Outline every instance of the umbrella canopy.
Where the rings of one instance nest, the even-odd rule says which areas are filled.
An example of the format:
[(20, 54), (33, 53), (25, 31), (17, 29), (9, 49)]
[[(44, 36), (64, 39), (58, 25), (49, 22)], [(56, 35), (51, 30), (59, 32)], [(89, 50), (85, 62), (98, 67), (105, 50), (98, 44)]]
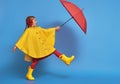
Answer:
[(87, 29), (87, 24), (86, 19), (81, 9), (76, 6), (76, 5), (72, 3), (67, 1), (68, 0), (60, 0), (60, 1), (62, 4), (66, 9), (72, 17), (83, 31), (85, 34)]

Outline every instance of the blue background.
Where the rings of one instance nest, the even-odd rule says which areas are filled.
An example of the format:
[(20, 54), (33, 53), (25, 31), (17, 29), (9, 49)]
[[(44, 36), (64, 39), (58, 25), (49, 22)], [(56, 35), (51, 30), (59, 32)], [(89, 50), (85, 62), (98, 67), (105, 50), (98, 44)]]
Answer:
[(25, 75), (27, 71), (27, 67), (31, 64), (23, 61), (24, 54), (18, 50), (14, 53), (11, 51), (14, 45), (23, 32), (25, 27), (25, 20), (27, 16), (32, 15), (37, 18), (37, 25), (47, 28), (50, 27), (54, 27), (60, 25), (64, 22), (71, 17), (65, 9), (58, 0), (0, 0), (0, 41), (1, 39), (0, 46), (0, 84), (7, 84), (11, 83), (18, 84), (60, 84), (66, 84), (64, 83), (74, 84), (72, 83), (79, 84), (120, 84), (119, 77), (120, 79), (120, 36), (120, 1), (118, 0), (69, 0), (81, 8), (84, 8), (84, 13), (87, 20), (87, 34), (85, 35), (73, 19), (62, 27), (60, 31), (56, 35), (56, 42), (55, 46), (60, 52), (64, 53), (69, 56), (75, 55), (75, 59), (71, 65), (67, 66), (54, 55), (53, 55), (39, 62), (33, 74), (37, 79), (34, 81), (29, 81), (25, 79)]

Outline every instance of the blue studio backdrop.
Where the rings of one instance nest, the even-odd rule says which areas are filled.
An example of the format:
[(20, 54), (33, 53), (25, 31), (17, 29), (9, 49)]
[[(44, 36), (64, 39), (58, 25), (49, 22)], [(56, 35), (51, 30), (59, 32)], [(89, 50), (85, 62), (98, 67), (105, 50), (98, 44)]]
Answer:
[(19, 49), (15, 52), (12, 51), (14, 45), (18, 39), (22, 34), (26, 25), (25, 20), (27, 16), (35, 16), (37, 20), (37, 25), (44, 27), (44, 28), (55, 27), (64, 23), (67, 19), (71, 18), (71, 17), (66, 10), (58, 0), (0, 0), (0, 84), (7, 84), (11, 83), (16, 84), (58, 84), (63, 84), (67, 83), (71, 84), (75, 83), (76, 84), (107, 84), (105, 83), (114, 84), (120, 84), (119, 78), (120, 76), (120, 37), (119, 39), (120, 33), (120, 23), (119, 25), (120, 19), (120, 0), (68, 0), (75, 4), (80, 8), (84, 8), (83, 12), (86, 18), (87, 22), (87, 34), (85, 35), (73, 19), (62, 27), (60, 31), (56, 33), (56, 41), (55, 46), (60, 52), (64, 53), (68, 56), (75, 55), (75, 59), (70, 66), (66, 66), (63, 62), (54, 55), (52, 55), (45, 59), (40, 61), (35, 70), (33, 74), (37, 80), (33, 81), (29, 81), (25, 79), (25, 75), (27, 71), (27, 67), (31, 64), (24, 61), (24, 54)]

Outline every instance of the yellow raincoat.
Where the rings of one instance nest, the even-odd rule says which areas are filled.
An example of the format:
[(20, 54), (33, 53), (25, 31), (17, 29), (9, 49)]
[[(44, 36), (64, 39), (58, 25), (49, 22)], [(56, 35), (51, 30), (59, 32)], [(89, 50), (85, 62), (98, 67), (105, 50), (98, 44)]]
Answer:
[(55, 50), (54, 46), (55, 42), (55, 28), (44, 29), (40, 27), (29, 27), (31, 28), (27, 28), (19, 39), (17, 43), (16, 44), (17, 48), (18, 48), (23, 52), (25, 53), (25, 60), (27, 61), (31, 61), (31, 58), (42, 58), (47, 56), (53, 53)]

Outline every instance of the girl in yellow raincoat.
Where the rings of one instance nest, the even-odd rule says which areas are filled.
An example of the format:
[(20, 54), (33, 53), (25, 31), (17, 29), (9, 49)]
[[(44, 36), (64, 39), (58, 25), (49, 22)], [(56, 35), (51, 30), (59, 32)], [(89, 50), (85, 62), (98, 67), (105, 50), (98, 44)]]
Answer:
[(15, 45), (13, 49), (13, 51), (16, 51), (17, 48), (21, 50), (21, 51), (25, 53), (25, 61), (32, 62), (30, 66), (28, 67), (28, 71), (26, 75), (26, 78), (29, 80), (33, 80), (35, 79), (32, 75), (34, 69), (37, 64), (38, 64), (39, 60), (43, 59), (47, 57), (52, 54), (54, 54), (59, 58), (65, 63), (68, 65), (73, 61), (74, 57), (75, 56), (68, 57), (64, 54), (62, 54), (54, 48), (55, 40), (55, 32), (59, 30), (60, 30), (60, 26), (54, 27), (56, 28), (51, 28), (45, 29), (36, 25), (37, 22), (35, 17), (33, 16), (28, 16), (26, 19), (26, 24), (27, 26), (24, 32)]

